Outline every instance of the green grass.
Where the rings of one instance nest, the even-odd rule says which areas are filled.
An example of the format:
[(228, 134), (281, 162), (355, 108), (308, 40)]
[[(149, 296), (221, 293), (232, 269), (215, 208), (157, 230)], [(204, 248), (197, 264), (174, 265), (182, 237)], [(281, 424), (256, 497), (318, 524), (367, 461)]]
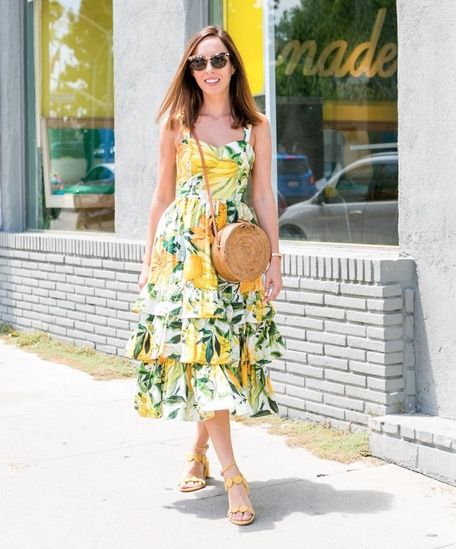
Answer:
[[(8, 324), (0, 323), (0, 339), (6, 343), (16, 345), (25, 351), (34, 353), (46, 360), (66, 365), (85, 372), (99, 380), (122, 379), (136, 377), (137, 371), (134, 361), (97, 351), (87, 346), (83, 347), (73, 345), (53, 337), (42, 331), (25, 332), (17, 330)], [(291, 447), (304, 447), (318, 457), (345, 463), (350, 463), (369, 456), (367, 432), (350, 432), (337, 430), (326, 424), (318, 424), (300, 420), (288, 419), (273, 415), (256, 418), (232, 418), (247, 426), (266, 426), (269, 433), (286, 437), (286, 444)]]
[(67, 365), (85, 372), (99, 380), (122, 379), (136, 377), (136, 369), (132, 360), (96, 351), (88, 346), (76, 346), (50, 336), (42, 331), (21, 332), (17, 330), (8, 324), (0, 323), (0, 339), (6, 343), (16, 345), (25, 351), (32, 352), (46, 360)]
[(368, 445), (368, 432), (355, 432), (343, 431), (333, 428), (329, 424), (321, 423), (314, 423), (301, 420), (287, 419), (274, 415), (256, 418), (236, 419), (240, 423), (247, 425), (267, 427), (268, 433), (286, 437), (286, 444), (291, 447), (303, 447), (319, 458), (337, 461), (344, 463), (351, 463), (370, 456)]

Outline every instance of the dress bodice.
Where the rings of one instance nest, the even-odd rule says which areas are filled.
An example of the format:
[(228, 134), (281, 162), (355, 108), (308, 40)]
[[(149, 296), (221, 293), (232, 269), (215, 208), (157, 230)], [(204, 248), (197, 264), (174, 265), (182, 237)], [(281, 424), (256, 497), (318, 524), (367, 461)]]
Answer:
[[(221, 146), (214, 146), (200, 140), (201, 147), (204, 156), (213, 200), (224, 200), (241, 201), (247, 189), (250, 174), (255, 156), (254, 150), (249, 142), (251, 130), (251, 124), (244, 128), (244, 135), (243, 139), (230, 142)], [(197, 196), (202, 197), (206, 194), (201, 160), (197, 144), (187, 128), (183, 128), (183, 138), (179, 144), (176, 155), (177, 176), (176, 181), (176, 197), (182, 197)]]

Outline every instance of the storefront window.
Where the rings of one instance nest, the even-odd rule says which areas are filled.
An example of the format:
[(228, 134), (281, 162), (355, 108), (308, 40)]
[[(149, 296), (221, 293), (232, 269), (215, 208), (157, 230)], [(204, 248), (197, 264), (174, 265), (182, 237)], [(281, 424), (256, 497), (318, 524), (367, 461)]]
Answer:
[[(273, 66), (275, 87), (264, 92), (273, 95), (270, 102), (274, 109), (271, 117), (276, 149), (275, 157), (280, 237), (285, 239), (364, 244), (397, 245), (398, 193), (397, 116), (397, 32), (395, 0), (277, 0), (270, 2), (268, 32), (263, 33), (266, 66)], [(220, 13), (225, 27), (230, 32), (242, 19), (235, 14), (240, 1), (213, 2), (213, 13)], [(259, 8), (262, 3), (251, 0), (241, 4)]]
[(41, 0), (39, 13), (35, 20), (39, 35), (40, 52), (37, 67), (36, 89), (40, 113), (37, 130), (42, 158), (42, 177), (38, 185), (41, 191), (30, 197), (44, 202), (45, 214), (38, 219), (36, 228), (77, 231), (81, 230), (114, 232), (115, 149), (114, 142), (113, 99), (112, 12), (112, 0)]

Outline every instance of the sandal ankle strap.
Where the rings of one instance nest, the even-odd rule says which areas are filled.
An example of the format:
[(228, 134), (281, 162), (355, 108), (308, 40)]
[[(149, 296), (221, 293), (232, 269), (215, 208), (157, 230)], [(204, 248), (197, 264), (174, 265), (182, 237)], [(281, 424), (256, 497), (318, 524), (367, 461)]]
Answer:
[(194, 447), (201, 450), (207, 450), (209, 446), (208, 444), (204, 445), (206, 446), (200, 447), (195, 444), (193, 444), (193, 448)]
[(248, 482), (242, 474), (238, 474), (231, 477), (227, 478), (224, 482), (225, 491), (228, 492), (229, 489), (235, 484), (243, 484), (246, 490), (248, 496), (250, 491)]
[(222, 474), (222, 476), (224, 472), (234, 465), (236, 465), (236, 461), (234, 461), (231, 463), (223, 469), (220, 470), (220, 474)]
[(187, 455), (187, 461), (193, 461), (200, 462), (204, 464), (207, 464), (208, 460), (207, 456), (203, 454), (194, 453), (190, 453), (188, 454)]

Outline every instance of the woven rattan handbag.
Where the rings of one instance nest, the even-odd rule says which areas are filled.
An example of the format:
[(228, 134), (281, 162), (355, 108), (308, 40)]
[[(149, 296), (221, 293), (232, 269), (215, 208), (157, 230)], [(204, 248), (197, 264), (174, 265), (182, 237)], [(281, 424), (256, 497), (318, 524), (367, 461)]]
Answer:
[(265, 232), (257, 225), (242, 219), (226, 225), (219, 230), (217, 225), (204, 156), (199, 140), (194, 130), (193, 135), (200, 154), (204, 179), (210, 206), (214, 238), (211, 248), (211, 258), (216, 271), (224, 278), (232, 282), (253, 281), (264, 273), (269, 263), (271, 255), (271, 249), (269, 240)]

